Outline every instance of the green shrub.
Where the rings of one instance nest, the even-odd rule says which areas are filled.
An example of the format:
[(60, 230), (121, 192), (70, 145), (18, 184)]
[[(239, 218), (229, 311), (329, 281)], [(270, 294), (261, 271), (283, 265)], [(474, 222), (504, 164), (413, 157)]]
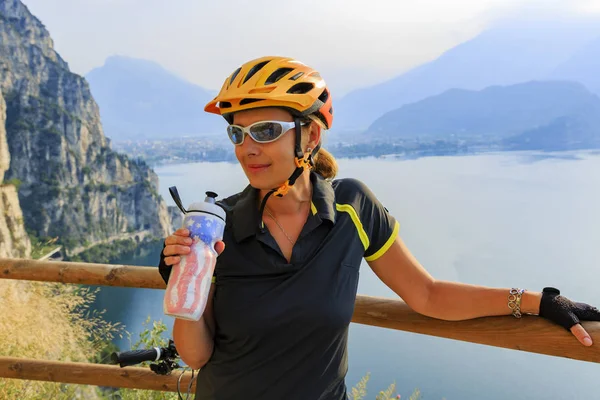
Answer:
[(4, 182), (4, 184), (9, 185), (14, 185), (17, 191), (18, 191), (21, 185), (22, 185), (22, 181), (20, 179), (14, 178)]
[[(131, 350), (146, 349), (156, 347), (168, 347), (168, 341), (163, 334), (168, 331), (167, 326), (161, 321), (151, 321), (149, 316), (145, 322), (145, 329), (141, 332), (137, 341), (130, 346)], [(177, 393), (135, 389), (129, 389), (121, 388), (106, 394), (106, 399), (133, 400), (178, 400)], [(149, 363), (145, 362), (137, 366), (148, 367)], [(182, 388), (182, 394), (185, 399), (186, 389)], [(177, 370), (172, 373), (177, 374), (183, 372), (183, 370)], [(152, 327), (150, 328), (147, 326), (152, 322)], [(176, 359), (177, 363), (181, 363), (180, 359)], [(132, 337), (128, 334), (130, 341)]]

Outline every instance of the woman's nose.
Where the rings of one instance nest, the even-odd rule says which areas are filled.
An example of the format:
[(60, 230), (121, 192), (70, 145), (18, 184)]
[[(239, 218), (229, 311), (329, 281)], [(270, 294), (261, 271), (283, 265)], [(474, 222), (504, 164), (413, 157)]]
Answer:
[(253, 140), (251, 136), (248, 133), (244, 133), (244, 138), (243, 142), (240, 146), (245, 153), (250, 154), (256, 154), (260, 152), (260, 144)]

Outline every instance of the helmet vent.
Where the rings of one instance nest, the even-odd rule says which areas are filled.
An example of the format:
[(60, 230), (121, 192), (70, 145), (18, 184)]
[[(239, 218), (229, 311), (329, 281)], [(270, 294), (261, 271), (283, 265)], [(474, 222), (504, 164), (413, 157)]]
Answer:
[(264, 61), (259, 63), (252, 67), (245, 77), (243, 81), (243, 83), (245, 83), (253, 76), (259, 71), (268, 63), (271, 61), (269, 59), (268, 61)]
[(299, 72), (295, 74), (288, 79), (293, 80), (294, 80), (294, 81), (301, 77), (304, 73), (305, 72)]
[(329, 93), (327, 89), (324, 89), (320, 96), (318, 98), (321, 102), (326, 103), (329, 97)]
[(229, 102), (219, 102), (219, 108), (231, 108), (232, 106), (233, 105)]
[(232, 75), (230, 79), (229, 84), (230, 85), (232, 84), (234, 80), (237, 76), (241, 70), (241, 66), (240, 68), (236, 69)]
[(294, 85), (289, 89), (288, 89), (287, 93), (292, 94), (305, 94), (307, 93), (314, 88), (314, 84), (309, 82), (301, 82)]
[(287, 74), (292, 71), (293, 71), (293, 68), (279, 68), (270, 75), (267, 79), (265, 83), (267, 85), (269, 85), (275, 83), (281, 79)]
[(240, 106), (260, 101), (264, 100), (263, 99), (249, 98), (244, 98), (239, 102)]

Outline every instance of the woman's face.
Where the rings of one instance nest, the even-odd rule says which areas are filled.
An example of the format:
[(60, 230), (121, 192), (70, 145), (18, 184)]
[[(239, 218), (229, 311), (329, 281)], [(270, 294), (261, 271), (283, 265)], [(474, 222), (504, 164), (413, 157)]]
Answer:
[[(271, 189), (277, 187), (286, 181), (295, 169), (294, 157), (295, 129), (293, 128), (282, 134), (276, 141), (262, 144), (256, 142), (247, 134), (242, 144), (235, 146), (235, 154), (249, 180), (250, 185), (258, 189)], [(282, 109), (274, 108), (259, 108), (235, 113), (233, 117), (233, 124), (245, 127), (260, 121), (274, 121), (293, 122), (292, 114)], [(316, 142), (312, 131), (320, 129), (311, 126), (309, 135), (303, 134), (302, 147), (303, 151), (310, 146), (314, 149)], [(317, 132), (317, 140), (321, 132)]]

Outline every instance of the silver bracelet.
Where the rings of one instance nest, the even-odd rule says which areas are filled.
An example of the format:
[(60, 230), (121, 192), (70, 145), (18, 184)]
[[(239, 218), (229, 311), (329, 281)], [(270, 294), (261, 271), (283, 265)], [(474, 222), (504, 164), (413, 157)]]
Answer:
[(521, 302), (522, 294), (526, 291), (525, 289), (511, 288), (508, 298), (508, 308), (512, 310), (512, 315), (517, 318), (522, 318), (521, 307)]

